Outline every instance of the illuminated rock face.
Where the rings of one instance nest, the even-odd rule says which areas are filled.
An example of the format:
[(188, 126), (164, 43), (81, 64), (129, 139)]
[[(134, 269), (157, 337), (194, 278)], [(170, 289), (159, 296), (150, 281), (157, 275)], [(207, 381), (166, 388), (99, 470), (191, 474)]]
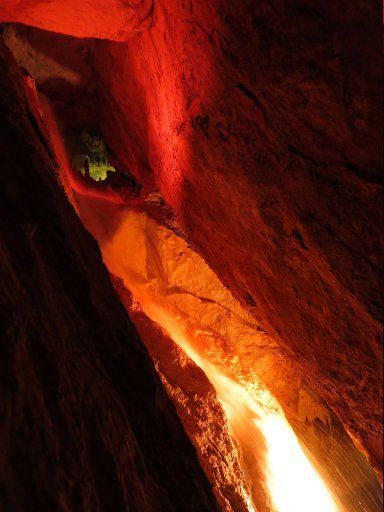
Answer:
[(250, 491), (246, 478), (239, 463), (239, 454), (235, 444), (231, 438), (223, 410), (218, 400), (215, 389), (201, 369), (186, 355), (160, 326), (152, 321), (143, 311), (141, 305), (134, 299), (121, 280), (113, 277), (113, 283), (132, 320), (136, 326), (153, 360), (168, 393), (172, 399), (186, 431), (196, 448), (202, 466), (212, 485), (222, 512), (248, 512), (252, 509)]
[(23, 96), (21, 75), (0, 46), (1, 176), (0, 256), (1, 278), (1, 369), (0, 374), (1, 416), (0, 509), (19, 511), (31, 510), (72, 512), (76, 511), (207, 512), (219, 510), (208, 483), (185, 433), (134, 327), (114, 293), (97, 246), (84, 229), (55, 179), (52, 163), (37, 123)]
[[(84, 191), (76, 194), (76, 207), (85, 226), (99, 242), (105, 264), (110, 271), (121, 280), (117, 288), (152, 357), (190, 437), (196, 445), (201, 462), (214, 487), (220, 503), (226, 511), (241, 510), (248, 486), (255, 510), (270, 512), (270, 492), (274, 499), (278, 497), (278, 511), (292, 510), (305, 512), (309, 509), (325, 512), (334, 509), (321, 501), (322, 492), (309, 487), (310, 474), (305, 475), (308, 481), (305, 494), (301, 489), (303, 477), (308, 471), (302, 465), (288, 429), (280, 405), (342, 511), (360, 512), (361, 508), (373, 512), (380, 510), (381, 492), (374, 473), (363, 456), (356, 449), (335, 416), (308, 388), (305, 381), (279, 345), (258, 327), (257, 323), (222, 284), (205, 262), (175, 233), (159, 224), (142, 211), (145, 206), (146, 198), (133, 208), (94, 198)], [(227, 424), (241, 452), (239, 458), (228, 441)], [(273, 477), (269, 471), (269, 453), (274, 453)], [(154, 326), (146, 315), (168, 332), (168, 336)], [(212, 452), (210, 448), (212, 436), (219, 451)], [(226, 413), (226, 422), (217, 402), (218, 398)], [(254, 426), (261, 416), (263, 427)], [(129, 289), (136, 298), (132, 306)], [(181, 349), (176, 348), (169, 335)], [(203, 370), (199, 372), (193, 361)], [(273, 425), (281, 425), (276, 431)], [(265, 492), (266, 480), (269, 491)]]
[(152, 176), (165, 199), (172, 206), (188, 238), (245, 307), (252, 313), (264, 330), (286, 347), (288, 356), (311, 388), (323, 397), (357, 441), (368, 453), (376, 469), (381, 466), (381, 306), (379, 267), (381, 251), (381, 156), (380, 90), (377, 12), (370, 2), (343, 2), (336, 7), (319, 2), (272, 3), (238, 2), (194, 2), (192, 7), (183, 2), (160, 2), (156, 4), (152, 29), (132, 38), (125, 46), (99, 41), (94, 47), (94, 59), (104, 97), (103, 125), (107, 140), (123, 163), (143, 179)]
[(31, 2), (27, 0), (16, 2), (12, 0), (3, 0), (0, 9), (0, 21), (5, 22), (15, 22), (38, 27), (49, 31), (72, 35), (78, 37), (94, 37), (119, 41), (126, 40), (132, 31), (140, 31), (152, 25), (153, 0), (139, 0), (133, 3), (122, 0), (98, 0), (87, 2), (79, 2), (75, 0), (52, 0), (48, 2), (44, 0), (35, 0)]
[[(381, 464), (381, 407), (380, 288), (377, 276), (381, 252), (380, 155), (381, 125), (379, 115), (380, 88), (377, 15), (369, 2), (323, 6), (323, 2), (272, 2), (261, 6), (252, 1), (183, 2), (159, 0), (155, 6), (152, 28), (139, 34), (132, 34), (126, 44), (95, 40), (87, 49), (87, 57), (93, 66), (99, 110), (95, 116), (122, 167), (134, 173), (148, 188), (156, 186), (173, 209), (189, 243), (200, 253), (245, 309), (261, 336), (268, 338), (263, 378), (271, 377), (276, 358), (281, 373), (268, 383), (287, 410), (292, 409), (291, 421), (299, 431), (305, 419), (315, 432), (311, 442), (323, 442), (313, 425), (328, 418), (329, 410), (320, 402), (322, 397), (353, 437), (357, 445), (367, 451), (376, 470)], [(251, 377), (257, 364), (254, 350), (245, 336), (230, 347), (218, 344), (220, 356), (230, 353), (232, 367), (237, 376)], [(336, 435), (345, 440), (342, 426)]]

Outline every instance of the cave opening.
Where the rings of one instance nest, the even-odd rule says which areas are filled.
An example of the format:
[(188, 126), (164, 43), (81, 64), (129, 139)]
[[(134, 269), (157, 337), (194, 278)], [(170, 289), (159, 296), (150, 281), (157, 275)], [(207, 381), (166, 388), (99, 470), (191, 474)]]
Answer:
[[(247, 291), (249, 310), (203, 257), (200, 245), (192, 243), (185, 230), (189, 220), (182, 222), (163, 195), (169, 185), (162, 189), (148, 170), (151, 164), (143, 157), (149, 129), (141, 118), (150, 115), (143, 110), (134, 79), (125, 86), (133, 89), (118, 107), (130, 110), (138, 125), (122, 126), (111, 99), (118, 90), (105, 90), (110, 54), (116, 52), (116, 58), (129, 47), (129, 43), (109, 43), (103, 40), (78, 38), (29, 26), (9, 23), (2, 36), (19, 66), (24, 69), (24, 84), (31, 111), (55, 159), (57, 178), (85, 228), (97, 242), (115, 290), (137, 329), (188, 436), (195, 447), (199, 461), (209, 481), (221, 510), (227, 512), (339, 512), (378, 511), (382, 504), (380, 484), (365, 452), (340, 418), (303, 374), (293, 350), (282, 337), (267, 331), (262, 323), (251, 314), (259, 305)], [(201, 125), (195, 119), (191, 127), (208, 140), (210, 127), (208, 116)], [(118, 144), (125, 129), (131, 145), (119, 150)], [(231, 138), (230, 127), (220, 123), (219, 131)], [(299, 231), (300, 250), (307, 248)], [(195, 186), (185, 178), (183, 187)], [(175, 132), (185, 129), (180, 122)], [(175, 172), (169, 182), (179, 178)], [(145, 134), (139, 142), (140, 130)], [(268, 204), (263, 211), (268, 215)]]
[(83, 131), (79, 133), (72, 133), (71, 135), (70, 152), (73, 156), (70, 162), (73, 168), (74, 168), (81, 172), (83, 176), (90, 177), (96, 181), (102, 181), (107, 179), (109, 173), (115, 172), (115, 168), (111, 165), (108, 151), (102, 138), (101, 134), (95, 133), (90, 133), (86, 131)]

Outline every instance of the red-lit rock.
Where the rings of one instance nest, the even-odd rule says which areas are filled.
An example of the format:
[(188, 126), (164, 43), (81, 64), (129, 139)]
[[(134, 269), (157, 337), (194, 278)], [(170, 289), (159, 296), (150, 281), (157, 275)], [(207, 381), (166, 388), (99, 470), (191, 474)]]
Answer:
[(224, 413), (218, 401), (215, 390), (202, 370), (195, 365), (188, 357), (161, 328), (147, 317), (138, 303), (134, 301), (131, 294), (124, 286), (120, 280), (112, 276), (114, 286), (135, 325), (151, 356), (168, 393), (176, 407), (185, 429), (196, 449), (203, 468), (211, 482), (219, 504), (223, 512), (249, 512), (250, 492), (242, 470), (239, 464), (239, 453), (230, 436)]
[(73, 512), (78, 511), (203, 512), (218, 511), (218, 507), (192, 447), (137, 332), (113, 290), (97, 246), (83, 227), (55, 179), (52, 162), (39, 127), (23, 93), (23, 79), (1, 43), (0, 49), (1, 177), (0, 197), (2, 209), (0, 219), (1, 316), (0, 373), (1, 414), (0, 441), (0, 510)]
[(139, 0), (133, 3), (122, 0), (95, 0), (88, 2), (73, 0), (52, 0), (48, 1), (42, 0), (35, 0), (31, 2), (27, 0), (18, 1), (10, 0), (3, 0), (0, 7), (0, 22), (14, 22), (38, 27), (46, 30), (71, 35), (82, 38), (87, 37), (124, 41), (128, 38), (130, 33), (140, 31), (150, 26), (152, 22), (153, 0)]
[[(144, 181), (154, 181), (176, 214), (188, 238), (240, 301), (279, 345), (304, 382), (328, 403), (360, 446), (368, 452), (373, 465), (378, 469), (382, 458), (381, 440), (382, 405), (381, 382), (382, 358), (380, 336), (381, 302), (379, 272), (381, 253), (381, 209), (380, 194), (381, 150), (379, 33), (379, 16), (371, 2), (329, 4), (321, 0), (267, 3), (214, 1), (188, 3), (158, 0), (155, 6), (153, 27), (122, 44), (100, 41), (93, 44), (92, 57), (100, 85), (101, 123), (106, 139), (122, 163)], [(240, 364), (246, 369), (247, 361), (243, 356)], [(83, 28), (83, 36), (89, 35), (89, 28)]]
[(120, 159), (139, 176), (153, 175), (162, 194), (173, 208), (189, 239), (265, 330), (293, 351), (293, 361), (311, 388), (326, 400), (358, 443), (369, 453), (372, 464), (379, 469), (382, 456), (381, 443), (382, 394), (381, 379), (382, 359), (380, 337), (381, 298), (379, 272), (381, 249), (381, 158), (379, 17), (371, 2), (327, 4), (321, 1), (265, 3), (195, 2), (189, 6), (182, 2), (156, 2), (152, 29), (132, 37), (125, 46), (101, 41), (94, 48), (94, 60), (104, 96), (102, 124), (108, 141)]

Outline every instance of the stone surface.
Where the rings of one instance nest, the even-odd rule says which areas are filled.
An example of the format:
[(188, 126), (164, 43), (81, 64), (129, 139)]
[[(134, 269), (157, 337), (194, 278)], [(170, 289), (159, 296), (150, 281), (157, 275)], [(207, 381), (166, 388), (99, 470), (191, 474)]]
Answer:
[(0, 460), (0, 509), (9, 511), (78, 511), (187, 512), (218, 511), (218, 507), (193, 449), (136, 330), (114, 292), (96, 244), (85, 230), (57, 183), (45, 139), (23, 93), (23, 78), (2, 45), (0, 51), (1, 177), (0, 198), (2, 210), (0, 218), (1, 318), (0, 391), (1, 395)]
[[(382, 458), (382, 399), (381, 290), (381, 140), (380, 12), (377, 5), (365, 0), (338, 3), (273, 0), (261, 5), (250, 0), (239, 2), (225, 0), (184, 2), (157, 0), (152, 24), (149, 30), (131, 36), (125, 45), (104, 41), (93, 42), (90, 58), (97, 77), (100, 125), (122, 168), (134, 173), (145, 185), (157, 187), (175, 213), (190, 244), (194, 246), (284, 354), (284, 364), (330, 406), (359, 446), (369, 454), (372, 465), (380, 471)], [(246, 347), (239, 344), (239, 371), (253, 372), (253, 355), (246, 356)]]
[(132, 37), (125, 46), (101, 41), (94, 48), (93, 57), (104, 97), (102, 123), (107, 140), (123, 164), (143, 180), (153, 177), (164, 198), (173, 208), (188, 239), (264, 329), (292, 353), (291, 360), (311, 388), (324, 399), (341, 420), (358, 445), (368, 452), (372, 463), (379, 470), (382, 458), (382, 419), (381, 276), (381, 141), (380, 102), (381, 98), (379, 13), (371, 1), (332, 3), (318, 0), (309, 4), (299, 0), (293, 3), (282, 1), (265, 3), (220, 1), (214, 2), (156, 2), (152, 29)]
[(223, 512), (249, 512), (251, 500), (249, 488), (239, 462), (240, 454), (230, 435), (224, 412), (218, 400), (215, 389), (204, 373), (176, 344), (169, 336), (167, 332), (149, 318), (143, 311), (141, 306), (123, 284), (122, 280), (112, 276), (112, 281), (116, 290), (128, 312), (149, 352), (151, 357), (168, 393), (176, 407), (185, 429), (196, 449), (203, 468), (211, 482), (216, 496)]
[(10, 0), (3, 0), (0, 6), (0, 22), (15, 22), (38, 27), (49, 31), (76, 36), (82, 38), (92, 37), (120, 41), (126, 40), (132, 32), (140, 31), (152, 25), (153, 0), (139, 0), (133, 3), (122, 0), (90, 0), (86, 1), (68, 0), (32, 0), (24, 0), (20, 1)]
[[(196, 446), (203, 466), (214, 485), (220, 503), (235, 510), (240, 508), (239, 484), (248, 483), (256, 511), (270, 512), (263, 475), (268, 457), (263, 434), (254, 429), (251, 419), (255, 411), (267, 403), (269, 412), (275, 406), (273, 398), (265, 400), (268, 390), (281, 406), (301, 442), (343, 510), (360, 512), (361, 508), (373, 512), (381, 508), (381, 488), (365, 457), (356, 449), (337, 418), (320, 398), (309, 389), (301, 373), (291, 361), (290, 354), (261, 329), (253, 317), (243, 308), (202, 259), (187, 244), (185, 240), (144, 213), (146, 202), (145, 196), (134, 206), (127, 204), (123, 207), (110, 202), (108, 196), (96, 199), (84, 191), (75, 194), (76, 208), (84, 225), (98, 241), (107, 268), (122, 281), (117, 288), (154, 361), (189, 435)], [(241, 473), (233, 461), (236, 455), (226, 437), (227, 422), (239, 448)], [(212, 435), (216, 438), (220, 456), (206, 448)], [(225, 421), (216, 402), (216, 394), (227, 415)], [(150, 321), (147, 315), (171, 335), (172, 340)], [(281, 477), (286, 479), (295, 474), (297, 468), (293, 467)], [(284, 468), (284, 449), (280, 447), (281, 463)], [(135, 297), (133, 308), (129, 289)], [(277, 436), (273, 442), (280, 443)]]

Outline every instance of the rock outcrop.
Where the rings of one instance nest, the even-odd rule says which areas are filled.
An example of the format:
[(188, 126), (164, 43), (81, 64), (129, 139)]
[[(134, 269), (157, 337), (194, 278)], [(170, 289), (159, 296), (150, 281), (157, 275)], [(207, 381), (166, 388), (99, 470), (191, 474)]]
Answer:
[[(37, 36), (38, 55), (54, 57), (56, 78), (62, 73), (60, 83), (49, 80), (50, 72), (39, 83), (53, 102), (57, 84), (70, 100), (60, 107), (64, 122), (98, 123), (121, 169), (134, 174), (148, 192), (159, 193), (177, 217), (179, 231), (242, 304), (268, 342), (268, 349), (281, 353), (279, 383), (292, 374), (299, 384), (292, 408), (303, 412), (303, 420), (314, 403), (326, 403), (339, 427), (336, 437), (344, 440), (344, 427), (380, 473), (382, 460), (382, 315), (381, 283), (382, 235), (382, 158), (380, 16), (377, 6), (366, 0), (339, 3), (274, 0), (267, 2), (221, 0), (185, 2), (159, 0), (153, 5), (142, 2), (141, 33), (122, 33), (118, 16), (109, 27), (100, 27), (101, 19), (93, 24), (94, 13), (106, 3), (94, 0), (93, 5), (85, 5), (75, 32), (71, 23), (56, 18), (54, 27), (49, 14), (39, 10), (37, 20), (19, 10), (11, 16), (0, 10), (0, 20), (26, 23), (72, 35), (116, 40), (71, 41), (71, 52), (48, 50), (50, 35)], [(255, 372), (255, 355), (242, 337), (231, 354), (233, 372), (248, 376)], [(90, 91), (88, 108), (79, 109), (78, 92)], [(288, 403), (293, 397), (281, 387), (281, 401)], [(85, 57), (77, 68), (77, 47)], [(76, 84), (70, 80), (75, 69), (81, 78)], [(315, 424), (317, 417), (309, 413), (308, 422)], [(26, 31), (28, 41), (33, 44), (33, 33)], [(265, 380), (272, 365), (265, 364)], [(223, 345), (217, 352), (223, 354), (229, 348)], [(61, 35), (63, 46), (70, 39)], [(349, 449), (343, 443), (340, 454)]]
[[(270, 511), (263, 475), (267, 459), (264, 435), (253, 428), (252, 416), (267, 402), (269, 412), (276, 406), (273, 397), (277, 400), (308, 454), (341, 507), (349, 512), (360, 512), (361, 508), (373, 512), (380, 508), (381, 489), (366, 459), (354, 446), (338, 419), (318, 396), (310, 390), (288, 353), (266, 333), (262, 331), (253, 317), (241, 306), (199, 255), (194, 252), (180, 236), (160, 224), (143, 211), (147, 200), (142, 196), (140, 204), (121, 206), (84, 193), (75, 193), (76, 208), (84, 225), (98, 241), (107, 268), (119, 279), (116, 288), (140, 333), (177, 409), (187, 432), (196, 446), (200, 460), (215, 489), (220, 504), (227, 510), (240, 510), (244, 502), (244, 491), (249, 487), (253, 505), (257, 511)], [(239, 457), (228, 439), (228, 427), (239, 448)], [(288, 473), (281, 475), (286, 483), (298, 468), (288, 466)], [(219, 453), (210, 451), (210, 441), (213, 437)], [(284, 468), (284, 448), (280, 446), (280, 463)], [(217, 398), (226, 412), (226, 420), (217, 402)], [(294, 488), (294, 477), (288, 486)], [(280, 440), (278, 436), (272, 440), (278, 444)], [(132, 305), (131, 292), (135, 296)]]
[(137, 332), (114, 292), (96, 244), (85, 230), (57, 182), (48, 147), (23, 93), (21, 76), (7, 52), (1, 47), (0, 71), (1, 157), (0, 196), (2, 211), (0, 218), (1, 316), (0, 392), (1, 396), (1, 417), (0, 506), (1, 510), (75, 511), (189, 512), (218, 511), (218, 507), (192, 447)]
[(215, 389), (204, 373), (177, 345), (161, 327), (150, 319), (143, 311), (141, 306), (123, 284), (122, 280), (112, 276), (112, 281), (116, 290), (128, 312), (149, 352), (151, 357), (168, 393), (176, 407), (185, 429), (196, 449), (201, 463), (204, 470), (210, 480), (222, 512), (248, 512), (252, 508), (249, 486), (239, 463), (240, 456), (238, 450), (231, 437), (224, 412), (219, 402)]
[(156, 2), (152, 29), (132, 37), (126, 45), (99, 41), (92, 52), (102, 91), (102, 121), (106, 138), (118, 157), (143, 180), (151, 175), (166, 201), (172, 206), (188, 239), (265, 330), (293, 353), (292, 361), (312, 388), (328, 403), (357, 442), (369, 454), (372, 464), (379, 470), (382, 459), (382, 410), (381, 281), (380, 273), (382, 221), (380, 173), (382, 168), (381, 133), (380, 18), (374, 3), (364, 1), (331, 3), (318, 0), (310, 4), (300, 1), (292, 2), (184, 2)]
[(0, 6), (0, 22), (15, 22), (38, 27), (50, 31), (82, 38), (99, 38), (120, 41), (126, 40), (132, 32), (138, 32), (152, 25), (153, 0), (139, 0), (133, 3), (122, 0), (96, 0), (88, 2), (79, 2), (75, 0), (52, 0), (48, 2), (44, 0), (24, 0), (16, 2), (12, 0), (3, 0)]

